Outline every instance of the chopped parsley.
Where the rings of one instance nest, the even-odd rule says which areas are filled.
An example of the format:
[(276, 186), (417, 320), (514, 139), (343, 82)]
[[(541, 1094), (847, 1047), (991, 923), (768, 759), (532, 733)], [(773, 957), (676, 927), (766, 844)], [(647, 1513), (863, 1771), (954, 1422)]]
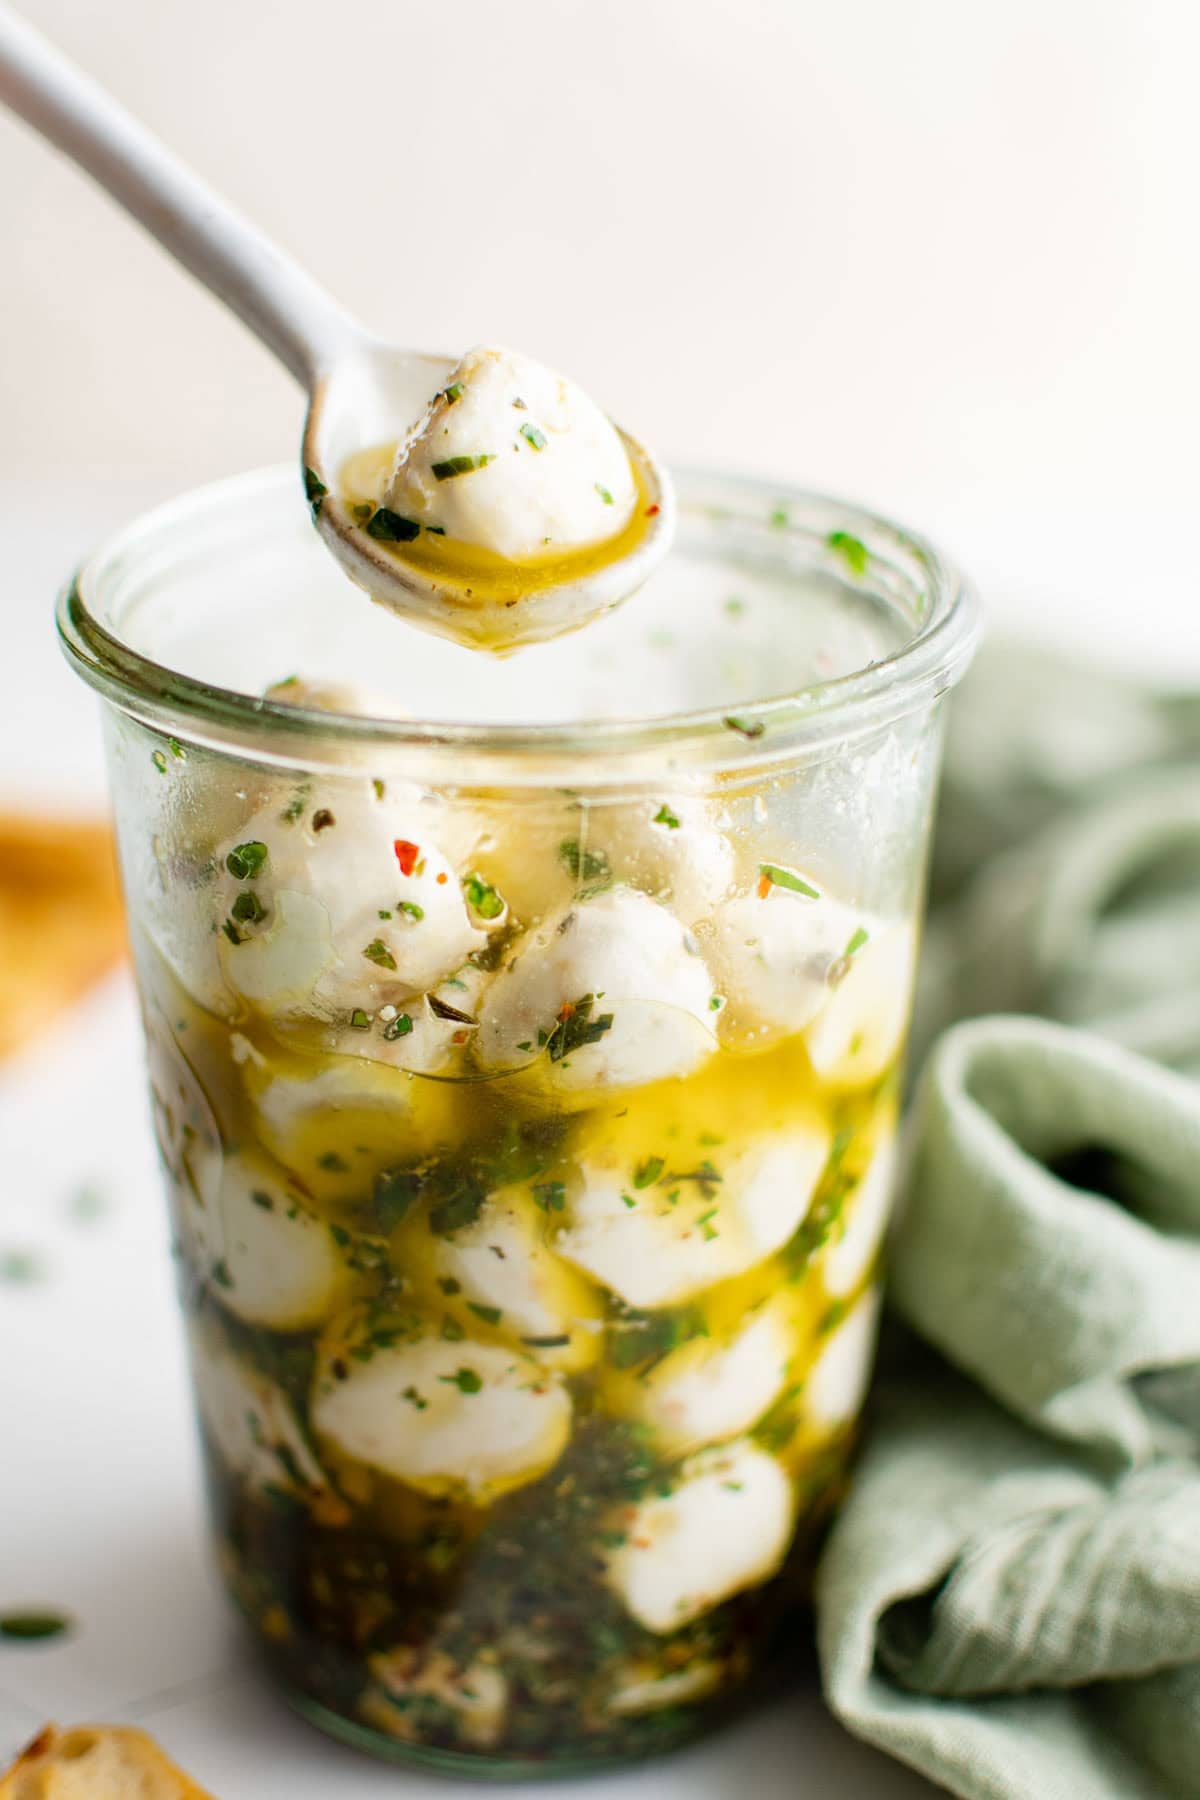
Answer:
[(449, 1315), (445, 1315), (442, 1321), (441, 1336), (444, 1341), (451, 1342), (460, 1342), (465, 1339), (466, 1333), (465, 1329), (460, 1322)]
[(844, 954), (848, 958), (854, 956), (858, 950), (865, 946), (869, 939), (869, 935), (865, 928), (858, 926), (847, 943)]
[(599, 482), (594, 483), (596, 491), (604, 504), (609, 505), (614, 505), (614, 498), (610, 490)]
[(399, 1169), (381, 1171), (375, 1178), (372, 1197), (372, 1208), (383, 1231), (389, 1233), (403, 1220), (421, 1193), (422, 1179), (418, 1171)]
[(377, 938), (363, 948), (362, 954), (365, 958), (380, 967), (393, 972), (397, 969), (395, 958), (381, 939)]
[(385, 1025), (382, 1034), (384, 1040), (391, 1042), (411, 1034), (414, 1028), (412, 1017), (406, 1013), (402, 1013)]
[(234, 847), (226, 856), (226, 868), (238, 880), (255, 880), (266, 866), (269, 858), (268, 846), (260, 841), (252, 840)]
[(564, 1212), (566, 1203), (566, 1187), (564, 1182), (560, 1180), (532, 1183), (531, 1192), (537, 1206), (545, 1212)]
[(226, 918), (222, 924), (222, 931), (230, 943), (236, 946), (246, 941), (243, 935), (239, 930), (232, 918)]
[(260, 923), (267, 915), (267, 910), (262, 904), (257, 894), (252, 889), (245, 889), (235, 897), (231, 910), (233, 919), (245, 923)]
[(416, 1388), (412, 1384), (403, 1390), (402, 1397), (409, 1402), (419, 1411), (427, 1409), (429, 1402), (421, 1396)]
[(372, 786), (376, 799), (381, 801), (385, 798), (386, 790), (386, 783), (380, 778), (372, 778)]
[(788, 508), (783, 505), (779, 505), (772, 509), (768, 516), (768, 523), (772, 529), (787, 529), (790, 523), (790, 516)]
[(559, 1062), (575, 1050), (597, 1043), (612, 1027), (614, 1016), (611, 1012), (592, 1018), (595, 996), (588, 994), (562, 1008), (555, 1025), (547, 1037), (546, 1046), (551, 1062)]
[(709, 998), (709, 1010), (714, 1012), (722, 1010), (726, 1003), (725, 996), (715, 993)]
[(559, 859), (574, 878), (589, 881), (610, 879), (611, 869), (607, 854), (602, 850), (591, 850), (583, 848), (577, 840), (565, 840), (559, 844)]
[(766, 729), (764, 720), (749, 720), (736, 715), (728, 715), (722, 718), (722, 724), (729, 729), (748, 739), (756, 739), (762, 736)]
[(168, 739), (168, 747), (172, 756), (177, 760), (182, 761), (187, 761), (186, 753), (183, 747), (176, 738), (172, 737)]
[(459, 454), (432, 465), (432, 473), (437, 481), (445, 481), (483, 468), (496, 458), (494, 454)]
[(444, 1384), (456, 1386), (462, 1394), (471, 1395), (479, 1393), (483, 1387), (483, 1380), (476, 1371), (468, 1367), (462, 1367), (452, 1376), (442, 1376), (438, 1378)]
[(349, 1173), (349, 1166), (338, 1152), (332, 1150), (323, 1153), (317, 1158), (318, 1166), (327, 1172), (340, 1173)]
[(463, 391), (463, 385), (459, 382), (453, 382), (441, 391), (440, 397), (445, 399), (447, 405), (453, 405), (460, 399)]
[(439, 1278), (438, 1285), (443, 1294), (452, 1296), (461, 1293), (461, 1283), (453, 1277)]
[(651, 1156), (638, 1165), (634, 1173), (633, 1182), (634, 1189), (641, 1190), (653, 1185), (663, 1173), (665, 1166), (665, 1159), (660, 1156)]
[(864, 576), (868, 568), (870, 559), (866, 546), (859, 538), (843, 530), (836, 530), (827, 534), (826, 543), (843, 561), (851, 573), (859, 577)]
[(328, 495), (328, 488), (312, 468), (304, 465), (303, 475), (305, 494), (311, 508), (312, 515), (314, 522), (320, 512), (323, 499)]
[(621, 1369), (635, 1368), (645, 1364), (655, 1365), (671, 1351), (696, 1338), (709, 1335), (701, 1309), (690, 1307), (670, 1312), (647, 1312), (623, 1308), (612, 1324), (609, 1341), (609, 1352), (614, 1365)]
[(537, 1349), (545, 1349), (560, 1348), (569, 1346), (571, 1340), (569, 1334), (563, 1333), (554, 1335), (536, 1336), (525, 1336), (520, 1339), (521, 1343), (529, 1347)]
[(167, 772), (167, 760), (165, 754), (160, 750), (155, 750), (152, 754), (151, 760), (160, 774), (165, 775)]
[(680, 828), (680, 820), (667, 804), (663, 802), (651, 823), (662, 825), (668, 829), (675, 830)]
[(40, 1641), (63, 1635), (70, 1629), (70, 1621), (66, 1615), (47, 1611), (41, 1612), (29, 1611), (0, 1615), (0, 1638), (15, 1641)]
[(401, 899), (397, 904), (396, 910), (405, 916), (416, 922), (423, 920), (425, 916), (424, 909), (417, 903)]
[(417, 538), (421, 528), (419, 522), (401, 515), (386, 507), (378, 507), (366, 522), (366, 533), (377, 541), (390, 542), (410, 542)]
[(539, 451), (544, 450), (547, 440), (544, 433), (536, 426), (530, 423), (523, 423), (520, 428), (520, 434), (534, 450)]
[(260, 1209), (269, 1212), (274, 1211), (274, 1202), (270, 1194), (260, 1188), (251, 1191), (250, 1196), (251, 1202)]
[(502, 1317), (502, 1309), (497, 1307), (468, 1301), (468, 1309), (484, 1322), (492, 1326), (498, 1325)]
[(776, 886), (808, 898), (817, 899), (821, 897), (819, 891), (793, 871), (771, 863), (760, 863), (759, 868), (760, 879), (770, 886)]
[(478, 916), (487, 920), (494, 920), (503, 914), (506, 904), (498, 890), (476, 871), (463, 878), (462, 884), (464, 895), (469, 905)]

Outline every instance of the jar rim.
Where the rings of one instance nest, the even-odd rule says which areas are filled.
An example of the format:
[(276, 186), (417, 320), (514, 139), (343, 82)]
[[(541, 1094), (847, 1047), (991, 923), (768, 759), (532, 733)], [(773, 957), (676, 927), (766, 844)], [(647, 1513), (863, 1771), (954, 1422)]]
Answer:
[[(675, 471), (683, 517), (690, 506), (714, 521), (770, 522), (776, 545), (807, 549), (809, 563), (880, 597), (881, 574), (919, 594), (925, 616), (899, 648), (863, 668), (781, 695), (739, 703), (736, 715), (714, 706), (651, 717), (537, 723), (371, 717), (284, 704), (209, 683), (166, 666), (130, 646), (103, 621), (106, 595), (197, 517), (267, 500), (299, 485), (291, 466), (273, 466), (205, 484), (140, 515), (87, 558), (60, 593), (55, 620), (64, 652), (77, 673), (107, 700), (146, 725), (274, 762), (310, 761), (351, 746), (383, 752), (415, 749), (450, 759), (467, 751), (521, 761), (566, 755), (592, 763), (660, 753), (738, 766), (846, 741), (931, 704), (963, 674), (979, 638), (979, 608), (973, 586), (928, 540), (865, 507), (785, 483), (698, 469)], [(845, 547), (857, 545), (849, 565)]]

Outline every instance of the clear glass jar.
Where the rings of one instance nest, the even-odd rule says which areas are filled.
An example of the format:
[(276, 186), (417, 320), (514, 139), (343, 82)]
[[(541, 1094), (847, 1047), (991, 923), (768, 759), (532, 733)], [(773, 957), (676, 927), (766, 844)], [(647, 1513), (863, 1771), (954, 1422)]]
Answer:
[[(501, 666), (408, 632), (345, 587), (298, 506), (293, 473), (276, 471), (211, 488), (150, 515), (86, 565), (59, 608), (68, 656), (103, 697), (118, 834), (220, 1561), (227, 1583), (293, 1703), (327, 1730), (379, 1755), (491, 1775), (560, 1770), (644, 1756), (710, 1725), (762, 1685), (774, 1636), (804, 1602), (814, 1545), (842, 1490), (872, 1356), (895, 1122), (944, 694), (971, 653), (975, 608), (952, 571), (920, 540), (847, 505), (718, 478), (682, 482), (680, 549), (651, 590), (592, 632)], [(309, 676), (385, 670), (418, 718), (370, 718), (251, 698), (299, 661)]]

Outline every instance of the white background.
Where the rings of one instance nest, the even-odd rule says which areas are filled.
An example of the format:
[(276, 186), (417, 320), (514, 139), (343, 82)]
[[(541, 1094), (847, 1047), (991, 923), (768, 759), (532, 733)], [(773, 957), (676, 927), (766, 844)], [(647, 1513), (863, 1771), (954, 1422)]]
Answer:
[[(425, 0), (24, 0), (27, 11), (380, 330), (437, 349), (508, 340), (564, 367), (664, 454), (805, 481), (881, 505), (945, 541), (977, 578), (996, 624), (1013, 623), (1131, 666), (1200, 678), (1200, 596), (1190, 554), (1200, 408), (1198, 229), (1200, 7), (1176, 0)], [(224, 1800), (295, 1800), (458, 1791), (380, 1772), (294, 1727), (240, 1662), (202, 1550), (196, 1471), (127, 990), (118, 988), (5, 1076), (0, 1101), (8, 1189), (0, 1206), (0, 1247), (29, 1243), (51, 1270), (46, 1286), (0, 1297), (0, 1416), (5, 1452), (0, 1598), (76, 1609), (83, 1628), (69, 1644), (0, 1658), (0, 1755), (49, 1710), (144, 1717)], [(75, 174), (13, 123), (0, 118), (0, 540), (7, 661), (0, 719), (0, 800), (20, 790), (67, 805), (101, 792), (90, 705), (57, 661), (48, 618), (53, 587), (75, 558), (132, 510), (198, 480), (295, 454), (301, 402), (257, 346)], [(842, 1739), (807, 1692), (763, 1721), (648, 1774), (586, 1789), (597, 1800), (727, 1800), (752, 1772), (759, 1800), (932, 1792)], [(99, 1180), (114, 1206), (91, 1240), (70, 1224), (64, 1198), (80, 1180)]]

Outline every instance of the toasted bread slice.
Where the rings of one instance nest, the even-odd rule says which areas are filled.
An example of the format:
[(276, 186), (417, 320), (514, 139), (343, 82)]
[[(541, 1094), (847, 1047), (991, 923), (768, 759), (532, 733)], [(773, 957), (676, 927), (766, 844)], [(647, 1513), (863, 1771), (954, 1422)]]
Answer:
[(123, 920), (110, 829), (99, 821), (0, 813), (0, 1058), (10, 1054), (52, 1021), (118, 960), (124, 948)]
[(150, 1736), (132, 1727), (82, 1725), (62, 1730), (49, 1724), (34, 1738), (0, 1782), (0, 1800), (212, 1800), (214, 1798), (173, 1765)]

